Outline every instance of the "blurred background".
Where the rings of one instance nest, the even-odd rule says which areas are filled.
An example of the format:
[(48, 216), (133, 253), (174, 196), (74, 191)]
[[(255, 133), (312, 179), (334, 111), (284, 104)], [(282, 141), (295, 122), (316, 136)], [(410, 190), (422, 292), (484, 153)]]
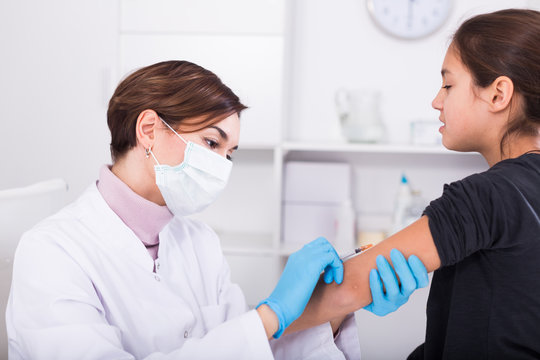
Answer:
[[(242, 116), (241, 140), (229, 186), (217, 203), (197, 217), (210, 224), (222, 238), (222, 247), (231, 264), (233, 280), (240, 283), (251, 306), (272, 291), (289, 253), (320, 234), (329, 238), (343, 255), (358, 245), (376, 243), (420, 214), (424, 205), (441, 194), (443, 185), (488, 167), (479, 155), (451, 153), (440, 146), (438, 112), (431, 108), (431, 102), (441, 86), (440, 69), (451, 36), (462, 21), (476, 14), (511, 7), (540, 8), (540, 0), (227, 0), (76, 0), (0, 0), (0, 83), (1, 135), (0, 189), (22, 187), (53, 178), (63, 178), (69, 187), (65, 202), (73, 200), (97, 178), (100, 165), (111, 162), (106, 114), (108, 101), (119, 81), (134, 69), (163, 60), (179, 59), (192, 61), (216, 73), (250, 107)], [(396, 313), (380, 319), (362, 310), (356, 313), (364, 359), (402, 359), (422, 341), (425, 331), (425, 306), (428, 288), (413, 294), (411, 301)], [(407, 32), (407, 26), (414, 27), (416, 32)]]

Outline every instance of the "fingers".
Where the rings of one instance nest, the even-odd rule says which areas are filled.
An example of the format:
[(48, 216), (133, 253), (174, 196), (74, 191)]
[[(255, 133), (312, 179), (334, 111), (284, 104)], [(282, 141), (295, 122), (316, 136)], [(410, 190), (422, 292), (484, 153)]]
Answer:
[(411, 270), (407, 261), (401, 252), (396, 249), (392, 249), (390, 253), (392, 264), (396, 272), (399, 277), (401, 284), (401, 294), (407, 297), (411, 295), (417, 287), (417, 283), (415, 278)]
[(344, 274), (344, 270), (343, 263), (340, 258), (339, 260), (340, 262), (340, 266), (336, 268), (335, 269), (334, 280), (335, 280), (337, 284), (341, 284), (343, 282)]
[(424, 265), (418, 257), (414, 255), (411, 255), (408, 260), (409, 265), (416, 280), (418, 288), (422, 288), (428, 286), (429, 282), (427, 271)]
[(330, 284), (334, 280), (337, 284), (341, 284), (343, 280), (343, 265), (342, 263), (337, 266), (328, 265), (325, 269), (324, 272), (324, 279), (325, 283)]
[(321, 253), (317, 254), (319, 258), (321, 267), (325, 270), (324, 281), (328, 284), (330, 283), (335, 280), (337, 284), (341, 284), (343, 280), (343, 263), (335, 250), (329, 243), (329, 247), (324, 248)]
[(381, 302), (386, 299), (384, 299), (384, 294), (383, 287), (379, 274), (376, 269), (371, 269), (369, 277), (369, 281), (372, 298), (372, 304), (376, 304)]
[(328, 284), (335, 280), (337, 284), (341, 284), (343, 280), (343, 263), (332, 245), (324, 237), (320, 237), (304, 246), (309, 253), (310, 261), (319, 261), (320, 268), (319, 269), (319, 273), (324, 270), (323, 280)]
[(331, 267), (327, 267), (324, 272), (324, 281), (326, 284), (330, 284), (334, 279), (334, 272), (332, 268)]
[(395, 274), (392, 268), (384, 256), (378, 255), (376, 259), (377, 268), (380, 276), (385, 287), (387, 296), (391, 298), (395, 298), (399, 293), (399, 287), (397, 279)]

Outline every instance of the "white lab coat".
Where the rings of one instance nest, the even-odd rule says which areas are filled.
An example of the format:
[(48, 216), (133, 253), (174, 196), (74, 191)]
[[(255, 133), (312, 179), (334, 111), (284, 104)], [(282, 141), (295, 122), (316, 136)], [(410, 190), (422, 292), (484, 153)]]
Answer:
[(189, 219), (176, 217), (161, 231), (158, 258), (154, 263), (143, 244), (108, 206), (94, 184), (76, 201), (23, 235), (15, 255), (12, 287), (6, 314), (10, 359), (249, 359), (296, 358), (355, 359), (361, 357), (353, 315), (344, 322), (338, 339), (335, 343), (329, 324), (281, 338), (269, 345), (261, 320), (255, 310), (248, 311), (243, 294), (238, 286), (230, 282), (230, 272), (216, 235), (207, 225)]

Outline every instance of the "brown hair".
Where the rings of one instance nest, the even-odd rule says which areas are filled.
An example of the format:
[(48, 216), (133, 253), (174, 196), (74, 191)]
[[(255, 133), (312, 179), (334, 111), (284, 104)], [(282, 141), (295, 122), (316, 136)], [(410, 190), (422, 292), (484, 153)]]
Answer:
[(517, 104), (522, 110), (510, 119), (506, 131), (501, 140), (500, 147), (502, 152), (505, 139), (512, 133), (524, 135), (538, 135), (540, 124), (540, 12), (532, 10), (520, 9), (507, 9), (476, 16), (464, 22), (453, 36), (452, 44), (457, 51), (463, 63), (471, 73), (476, 86), (484, 88), (490, 85), (499, 76), (506, 76), (513, 81), (515, 92), (519, 95)]
[(135, 129), (138, 116), (143, 110), (152, 109), (173, 128), (180, 129), (184, 132), (194, 132), (214, 124), (235, 113), (239, 113), (246, 108), (239, 99), (214, 73), (188, 61), (165, 61), (142, 68), (129, 75), (119, 84), (110, 100), (107, 115), (107, 121), (111, 136), (110, 150), (113, 162), (137, 144), (136, 133)]

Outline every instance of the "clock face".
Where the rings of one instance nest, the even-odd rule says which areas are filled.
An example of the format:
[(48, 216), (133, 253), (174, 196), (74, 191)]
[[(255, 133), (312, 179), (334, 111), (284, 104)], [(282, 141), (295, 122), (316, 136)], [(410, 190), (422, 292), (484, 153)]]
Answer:
[(436, 31), (445, 21), (449, 15), (451, 7), (451, 0), (367, 0), (367, 4), (368, 10), (372, 18), (378, 26), (388, 33), (399, 38), (410, 39), (415, 39), (424, 37)]

